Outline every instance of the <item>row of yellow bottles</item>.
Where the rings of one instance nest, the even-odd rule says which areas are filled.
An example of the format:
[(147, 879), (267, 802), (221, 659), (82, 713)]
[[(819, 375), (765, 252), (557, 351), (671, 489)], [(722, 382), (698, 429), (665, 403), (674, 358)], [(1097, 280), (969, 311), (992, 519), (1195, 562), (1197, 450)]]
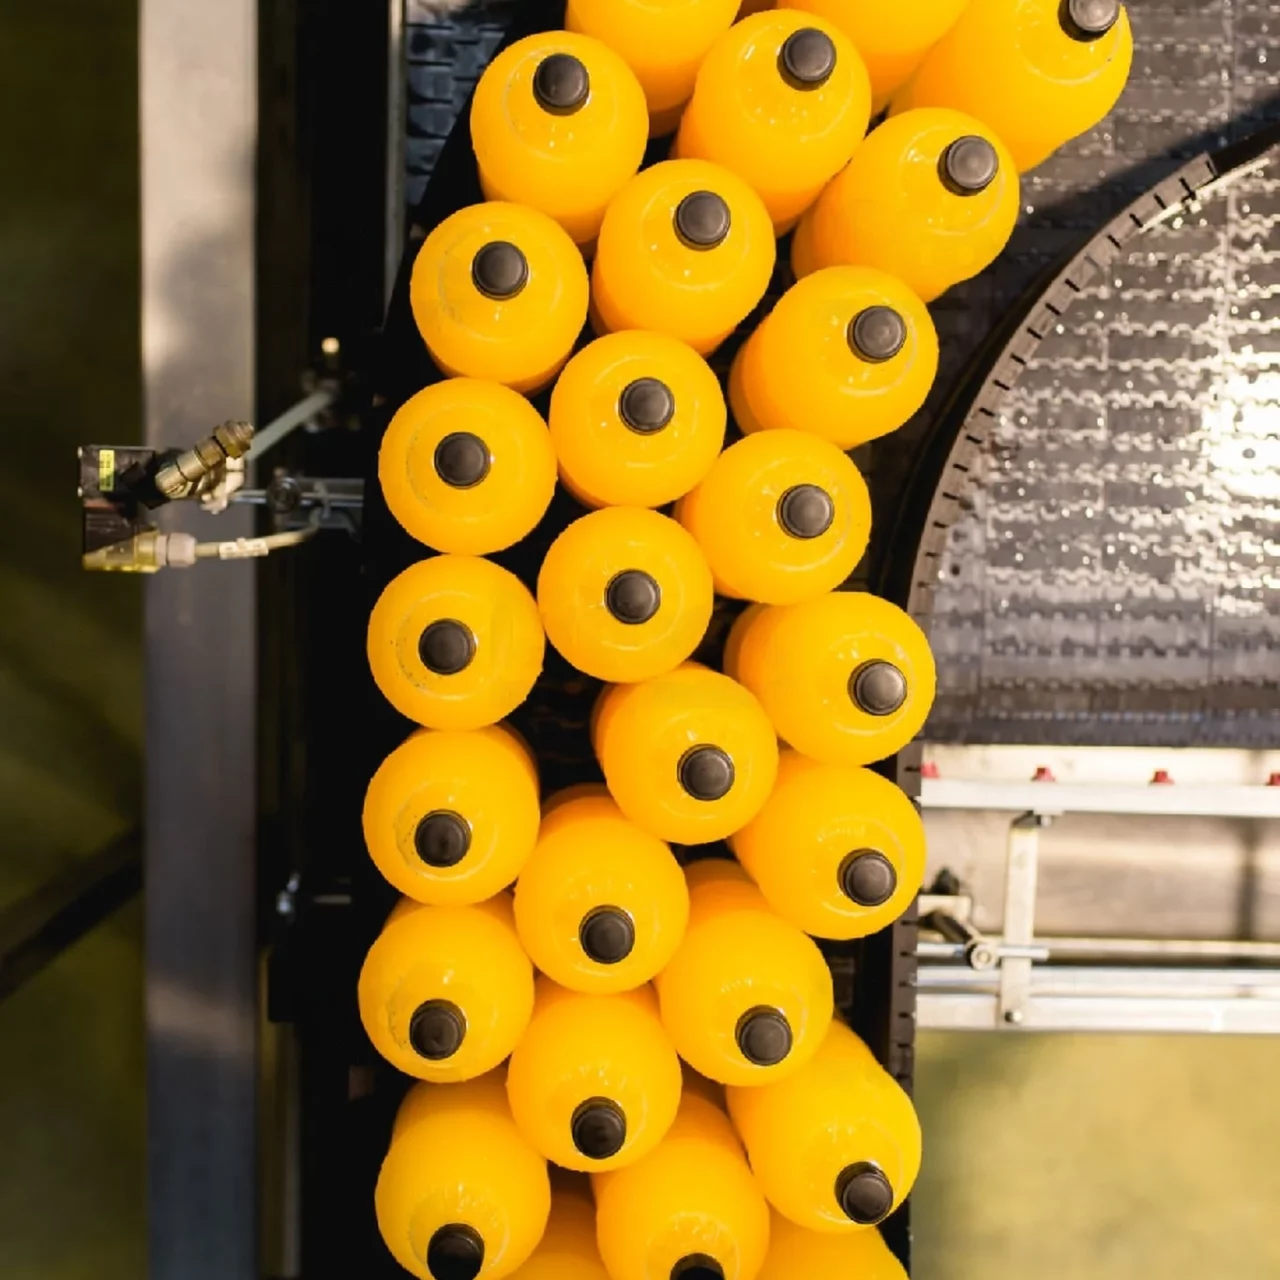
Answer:
[[(872, 1280), (899, 1280), (904, 1274), (872, 1228), (903, 1202), (921, 1163), (919, 1126), (908, 1098), (847, 1027), (835, 1021), (808, 1065), (784, 1080), (754, 1088), (728, 1088), (727, 1108), (708, 1083), (676, 1070), (673, 1096), (664, 1098), (663, 1130), (627, 1162), (610, 1166), (608, 1156), (591, 1174), (594, 1207), (586, 1188), (558, 1169), (552, 1182), (546, 1157), (519, 1118), (528, 1088), (497, 1069), (455, 1086), (420, 1084), (409, 1090), (398, 1112), (374, 1195), (379, 1230), (396, 1260), (420, 1280), (473, 1280), (477, 1277), (637, 1280), (789, 1280), (797, 1275), (854, 1273)], [(623, 1127), (607, 1109), (582, 1117), (608, 1100), (594, 1097), (572, 1126), (588, 1146), (616, 1144)], [(581, 1029), (573, 1024), (559, 1030), (570, 1040)], [(582, 1081), (561, 1084), (576, 1097)]]

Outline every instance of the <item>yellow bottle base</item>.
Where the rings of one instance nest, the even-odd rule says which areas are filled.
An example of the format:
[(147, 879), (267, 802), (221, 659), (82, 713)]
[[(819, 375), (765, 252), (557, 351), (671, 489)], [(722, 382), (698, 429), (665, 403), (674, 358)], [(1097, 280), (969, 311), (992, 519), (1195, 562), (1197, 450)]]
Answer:
[(598, 333), (637, 329), (667, 333), (707, 356), (748, 316), (767, 290), (776, 254), (772, 222), (761, 200), (742, 179), (719, 166), (698, 160), (669, 160), (642, 171), (621, 190), (606, 213), (598, 240), (591, 280), (592, 325)]
[(550, 432), (564, 483), (586, 506), (658, 507), (682, 497), (706, 475), (723, 446), (727, 414), (719, 382), (702, 357), (685, 344), (664, 334), (633, 330), (601, 337), (571, 357), (552, 391), (549, 420)]
[(701, 484), (677, 504), (676, 516), (702, 548), (720, 594), (777, 605), (810, 599), (833, 589), (849, 578), (865, 550), (871, 531), (870, 499), (866, 484), (853, 462), (835, 446), (808, 433), (779, 430), (750, 435), (726, 449)]
[(764, 1262), (769, 1236), (769, 1212), (725, 1114), (698, 1094), (686, 1094), (666, 1139), (645, 1158), (622, 1171), (598, 1175), (593, 1180), (596, 1194), (599, 1245), (612, 1280), (642, 1280), (687, 1274), (700, 1263), (708, 1269), (694, 1275), (721, 1274), (727, 1280), (754, 1280)]
[(871, 93), (866, 70), (856, 49), (838, 27), (817, 16), (778, 9), (743, 18), (713, 46), (699, 70), (694, 93), (682, 116), (674, 153), (677, 157), (707, 160), (729, 169), (748, 183), (762, 199), (779, 235), (788, 230), (851, 156), (865, 134), (870, 117)]
[(371, 613), (368, 632), (368, 656), (375, 684), (396, 710), (418, 724), (439, 729), (474, 729), (497, 723), (525, 700), (541, 672), (545, 642), (535, 599), (515, 576), (490, 561), (474, 557), (445, 555), (422, 561), (401, 572), (384, 590)]
[(532, 1015), (534, 995), (533, 969), (517, 938), (510, 900), (503, 895), (476, 906), (436, 907), (417, 905), (395, 913), (371, 948), (361, 970), (358, 992), (361, 1020), (375, 1048), (389, 1063), (410, 1076), (439, 1083), (460, 1083), (490, 1071), (508, 1056), (524, 1032)]
[(1070, 10), (1057, 0), (972, 0), (961, 17), (929, 53), (911, 80), (894, 97), (893, 112), (932, 107), (951, 107), (980, 119), (1000, 136), (1020, 173), (1036, 167), (1065, 143), (1097, 125), (1113, 109), (1128, 80), (1133, 54), (1133, 37), (1127, 13), (1122, 5), (1114, 24), (1103, 32), (1071, 34)]
[(746, 1147), (754, 1174), (773, 1208), (799, 1226), (811, 1231), (854, 1234), (883, 1221), (901, 1204), (915, 1182), (921, 1163), (921, 1130), (910, 1100), (852, 1031), (836, 1020), (814, 1058), (804, 1069), (780, 1081), (757, 1088), (728, 1088), (729, 1112)]
[(544, 1236), (529, 1260), (511, 1274), (510, 1280), (611, 1280), (600, 1257), (596, 1241), (595, 1208), (589, 1186), (566, 1185), (566, 1175), (559, 1174), (553, 1187), (550, 1216)]
[(630, 823), (607, 795), (587, 794), (558, 804), (517, 884), (514, 903), (516, 927), (527, 952), (540, 971), (566, 988), (597, 994), (612, 994), (645, 985), (667, 964), (683, 936), (688, 917), (688, 892), (683, 875), (668, 846)]
[(802, 221), (793, 240), (792, 265), (798, 277), (824, 267), (843, 265), (870, 267), (898, 278), (925, 303), (935, 300), (950, 287), (977, 274), (994, 261), (1010, 239), (1019, 211), (1020, 185), (1012, 156), (996, 134), (976, 119), (957, 111), (928, 108), (893, 116), (870, 133), (843, 171), (830, 183)]
[(568, 991), (544, 977), (538, 980), (534, 1017), (511, 1057), (506, 1085), (513, 1116), (529, 1142), (548, 1159), (565, 1168), (581, 1171), (602, 1171), (632, 1164), (655, 1147), (674, 1121), (681, 1091), (680, 1063), (659, 1020), (653, 991), (646, 987), (615, 995), (591, 995)]
[(776, 736), (758, 703), (741, 685), (691, 662), (664, 676), (637, 684), (607, 688), (598, 705), (594, 732), (597, 755), (611, 794), (626, 817), (658, 838), (681, 844), (714, 843), (742, 827), (761, 809), (773, 786), (777, 762)]
[(548, 639), (574, 667), (601, 680), (630, 683), (664, 674), (688, 659), (703, 637), (710, 622), (714, 601), (711, 573), (694, 539), (675, 521), (648, 509), (612, 507), (581, 517), (560, 534), (546, 553), (537, 582), (537, 600)]
[(436, 1280), (439, 1255), (467, 1250), (483, 1256), (477, 1280), (502, 1280), (528, 1259), (544, 1234), (551, 1206), (551, 1192), (546, 1163), (522, 1137), (512, 1119), (498, 1070), (488, 1075), (444, 1089), (421, 1083), (408, 1092), (397, 1116), (389, 1150), (380, 1171), (375, 1192), (375, 1208), (380, 1233), (397, 1262), (419, 1280)]
[(568, 358), (585, 322), (589, 288), (583, 257), (568, 234), (546, 214), (504, 201), (466, 207), (442, 221), (425, 239), (415, 259), (410, 282), (410, 302), (416, 325), (435, 363), (447, 374), (499, 382), (521, 392), (532, 392), (550, 382)]
[(362, 816), (364, 836), (371, 858), (387, 881), (410, 898), (425, 903), (462, 905), (489, 899), (516, 879), (532, 851), (539, 832), (538, 779), (532, 756), (508, 727), (499, 725), (472, 731), (417, 731), (379, 765), (366, 794)]
[(938, 339), (928, 309), (903, 283), (881, 272), (859, 267), (833, 267), (808, 275), (787, 291), (737, 355), (732, 368), (728, 393), (736, 421), (745, 433), (774, 428), (808, 431), (846, 451), (898, 429), (924, 404), (938, 368)]
[(818, 1050), (834, 1012), (831, 974), (815, 942), (770, 911), (761, 894), (734, 863), (716, 864), (714, 881), (690, 876), (690, 924), (681, 945), (656, 981), (663, 1022), (680, 1056), (699, 1073), (722, 1084), (756, 1086), (799, 1072)]
[(379, 449), (379, 480), (390, 512), (413, 538), (441, 552), (482, 555), (505, 549), (530, 533), (548, 508), (555, 490), (556, 457), (545, 423), (525, 398), (501, 385), (460, 378), (440, 382), (413, 396), (393, 417)]
[(808, 1230), (798, 1226), (774, 1210), (770, 1220), (770, 1248), (756, 1280), (793, 1280), (797, 1277), (840, 1276), (855, 1277), (859, 1280), (908, 1280), (906, 1271), (890, 1250), (877, 1230), (869, 1229), (849, 1234), (837, 1234)]
[(733, 23), (739, 0), (647, 0), (569, 0), (565, 14), (565, 27), (592, 36), (611, 47), (628, 62), (644, 90), (651, 118), (650, 136), (661, 137), (675, 129), (682, 108), (692, 94), (697, 70), (710, 47)]
[(970, 0), (917, 0), (891, 8), (858, 0), (780, 0), (780, 7), (815, 15), (839, 27), (858, 49), (869, 75), (873, 109), (877, 113), (884, 107), (893, 93), (911, 76), (930, 49), (956, 22)]
[(920, 816), (909, 798), (889, 781), (868, 770), (822, 764), (786, 750), (781, 755), (777, 785), (759, 816), (730, 839), (731, 848), (775, 912), (809, 935), (836, 940), (849, 940), (874, 933), (900, 917), (919, 891), (925, 870), (925, 835)]
[(498, 54), (484, 71), (475, 89), (470, 116), (471, 138), (486, 199), (528, 206), (553, 218), (578, 245), (587, 245), (596, 238), (608, 202), (640, 166), (647, 140), (649, 119), (643, 90), (623, 58), (596, 39), (567, 31), (550, 31), (520, 39)]
[(839, 592), (797, 605), (766, 609), (734, 624), (740, 633), (732, 639), (739, 680), (761, 700), (780, 738), (806, 756), (824, 763), (859, 766), (885, 759), (909, 743), (924, 726), (936, 691), (936, 668), (926, 638), (914, 621), (893, 604), (865, 593)]

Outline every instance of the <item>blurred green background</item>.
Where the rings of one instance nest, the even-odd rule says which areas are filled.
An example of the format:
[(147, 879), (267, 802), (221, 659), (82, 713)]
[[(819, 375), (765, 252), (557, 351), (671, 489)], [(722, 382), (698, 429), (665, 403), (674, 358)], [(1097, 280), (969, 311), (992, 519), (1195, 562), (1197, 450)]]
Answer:
[[(142, 705), (139, 583), (81, 575), (74, 484), (74, 446), (86, 440), (129, 442), (139, 430), (138, 308), (137, 9), (132, 0), (83, 0), (73, 14), (38, 0), (4, 0), (0, 21), (0, 415), (4, 426), (0, 534), (0, 906), (133, 824), (139, 812)], [(1273, 1041), (925, 1034), (919, 1045), (918, 1098), (926, 1133), (926, 1163), (915, 1202), (918, 1280), (1128, 1280), (1141, 1273), (1271, 1280), (1279, 1274), (1280, 1136), (1280, 1043)], [(141, 913), (136, 903), (102, 926), (0, 1008), (0, 1276), (5, 1280), (137, 1280), (146, 1273)]]

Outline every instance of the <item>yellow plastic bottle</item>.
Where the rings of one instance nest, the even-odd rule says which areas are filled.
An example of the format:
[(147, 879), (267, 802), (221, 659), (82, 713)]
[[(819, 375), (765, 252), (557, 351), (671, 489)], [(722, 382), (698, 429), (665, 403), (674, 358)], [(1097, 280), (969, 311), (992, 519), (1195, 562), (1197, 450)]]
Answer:
[(592, 324), (597, 333), (636, 329), (664, 332), (683, 341), (703, 355), (710, 354), (751, 312), (767, 289), (777, 254), (772, 223), (763, 202), (742, 179), (713, 163), (688, 159), (665, 161), (643, 171), (623, 187), (607, 211), (600, 232), (591, 280)]
[(500, 1070), (470, 1081), (444, 1088), (422, 1083), (410, 1090), (400, 1108), (374, 1194), (379, 1231), (396, 1261), (419, 1280), (504, 1280), (529, 1258), (545, 1231), (552, 1197), (546, 1162), (524, 1139), (511, 1117)]
[(370, 783), (363, 807), (363, 833), (372, 860), (389, 883), (413, 900), (436, 904), (464, 904), (483, 901), (513, 882), (532, 852), (539, 833), (539, 787), (536, 767), (527, 749), (505, 725), (467, 731), (417, 730), (382, 762)]
[(538, 969), (557, 983), (571, 989), (598, 994), (614, 994), (646, 984), (665, 966), (681, 940), (688, 920), (688, 893), (684, 876), (668, 846), (627, 820), (607, 793), (584, 795), (562, 802), (522, 872), (515, 889), (515, 920), (520, 939)]
[(943, 108), (927, 108), (894, 116), (872, 131), (802, 219), (792, 240), (792, 266), (798, 278), (832, 265), (868, 266), (898, 278), (927, 304), (956, 284), (977, 274), (994, 261), (1010, 239), (1019, 211), (1020, 185), (1012, 157), (997, 136), (976, 118)]
[(678, 123), (681, 111), (692, 93), (698, 68), (710, 47), (733, 24), (739, 0), (567, 0), (565, 27), (594, 37), (617, 51), (628, 63), (644, 90), (650, 115), (650, 134), (656, 137), (671, 133)]
[(822, 764), (788, 749), (780, 754), (778, 781), (771, 796), (755, 819), (730, 839), (732, 849), (773, 910), (806, 933), (835, 940), (848, 940), (872, 934), (901, 916), (919, 890), (925, 869), (925, 828), (914, 805), (896, 785), (866, 769)]
[(613, 1280), (755, 1280), (767, 1252), (770, 1225), (768, 1207), (751, 1174), (740, 1145), (724, 1112), (697, 1093), (685, 1092), (675, 1121), (664, 1140), (647, 1156), (623, 1170), (595, 1175), (593, 1181), (597, 1204), (597, 1228), (600, 1251)]
[(534, 970), (517, 937), (511, 902), (505, 894), (468, 906), (426, 906), (415, 903), (393, 914), (368, 952), (358, 982), (358, 1002), (362, 1023), (375, 1048), (392, 1066), (419, 1079), (448, 1084), (467, 1080), (491, 1070), (511, 1053), (533, 1014)]
[(548, 384), (567, 359), (585, 323), (590, 287), (581, 253), (568, 234), (552, 219), (539, 211), (507, 202), (489, 202), (465, 208), (443, 220), (425, 239), (415, 259), (410, 282), (410, 302), (416, 325), (435, 363), (446, 373), (499, 382), (524, 393)]
[(723, 446), (727, 414), (720, 384), (704, 359), (684, 343), (665, 334), (632, 330), (600, 337), (572, 357), (557, 380), (551, 396), (549, 425), (563, 483), (585, 506), (659, 507), (682, 497), (704, 477)]
[(685, 844), (714, 843), (742, 827), (760, 810), (772, 789), (776, 775), (777, 743), (770, 723), (752, 695), (731, 679), (690, 662), (667, 674), (633, 685), (612, 687), (604, 692), (594, 724), (594, 747), (610, 791), (623, 813), (640, 827), (664, 840)]
[(740, 867), (726, 860), (709, 860), (686, 867), (690, 896), (689, 927), (673, 958), (656, 980), (663, 1022), (680, 1056), (702, 1075), (724, 1084), (756, 1086), (798, 1071), (816, 1052), (834, 1012), (831, 973), (815, 942), (774, 913)]
[(646, 508), (611, 507), (588, 514), (570, 524), (549, 547), (538, 575), (537, 600), (548, 639), (574, 667), (596, 678), (614, 682), (632, 682), (668, 672), (688, 658), (703, 638), (712, 615), (714, 595), (711, 573), (694, 538), (674, 520)]
[(496, 723), (517, 707), (528, 695), (541, 671), (545, 642), (535, 599), (514, 575), (494, 563), (477, 557), (446, 555), (418, 562), (401, 573), (384, 589), (371, 614), (368, 632), (368, 654), (373, 677), (383, 695), (401, 714), (428, 728), (473, 729)]
[(511, 1057), (507, 1085), (512, 1114), (528, 1139), (545, 1157), (566, 1168), (587, 1171), (620, 1168), (640, 1158), (658, 1144), (675, 1117), (681, 1091), (681, 1073), (677, 1055), (659, 1019), (654, 994), (649, 986), (609, 996), (569, 992), (544, 976), (537, 979), (534, 1017)]
[(755, 14), (740, 21), (714, 45), (699, 70), (695, 90), (681, 120), (674, 151), (678, 157), (712, 161), (739, 175), (761, 197), (779, 235), (785, 233), (846, 163), (866, 133), (872, 101), (867, 73), (854, 47), (838, 28), (822, 18), (781, 9)]
[(583, 1185), (568, 1180), (574, 1176), (556, 1170), (553, 1181), (550, 1217), (542, 1240), (528, 1261), (511, 1275), (511, 1280), (611, 1280), (600, 1257), (596, 1239), (596, 1212), (589, 1184), (583, 1177)]
[(559, 30), (535, 34), (515, 42), (495, 57), (477, 82), (470, 115), (470, 131), (485, 199), (527, 205), (552, 217), (581, 247), (595, 240), (607, 204), (639, 167), (647, 144), (649, 120), (643, 89), (624, 60), (600, 41), (577, 33)]
[(857, 49), (869, 73), (874, 112), (878, 113), (888, 103), (890, 97), (911, 75), (931, 48), (954, 24), (970, 0), (915, 0), (891, 7), (874, 0), (779, 0), (780, 7), (798, 10), (823, 18), (843, 31)]
[(770, 1248), (757, 1280), (794, 1280), (798, 1277), (848, 1277), (852, 1280), (908, 1280), (906, 1271), (889, 1249), (878, 1231), (873, 1229), (844, 1234), (814, 1231), (798, 1226), (774, 1210), (770, 1222)]
[(711, 569), (719, 594), (779, 605), (812, 598), (837, 587), (853, 572), (868, 543), (871, 526), (871, 506), (867, 486), (856, 466), (838, 447), (816, 436), (791, 429), (754, 433), (725, 449), (704, 480), (677, 505), (676, 516), (697, 541)]
[(881, 1221), (902, 1203), (915, 1181), (921, 1164), (921, 1129), (910, 1099), (849, 1028), (834, 1020), (816, 1055), (803, 1069), (783, 1079), (757, 1088), (728, 1088), (727, 1099), (731, 1117), (745, 1145), (753, 1172), (772, 1207), (797, 1225), (815, 1231), (852, 1233)]
[(937, 372), (939, 353), (936, 331), (926, 306), (901, 281), (871, 268), (839, 266), (814, 272), (790, 288), (739, 351), (731, 370), (729, 393), (735, 419), (745, 433), (775, 428), (808, 431), (846, 451), (898, 429), (923, 405)]
[(934, 699), (937, 673), (927, 640), (915, 622), (897, 606), (869, 594), (836, 592), (798, 605), (765, 609), (734, 624), (741, 631), (734, 641), (738, 679), (759, 698), (781, 739), (804, 755), (830, 764), (866, 765), (886, 758), (906, 745), (923, 728)]
[(526, 399), (502, 385), (459, 377), (435, 384), (411, 397), (391, 419), (379, 451), (379, 481), (390, 512), (412, 537), (441, 552), (482, 555), (505, 549), (529, 534), (544, 514), (555, 491), (556, 457), (546, 425)]
[(953, 107), (981, 120), (1002, 139), (1020, 173), (1036, 167), (1067, 141), (1093, 128), (1112, 110), (1124, 88), (1132, 64), (1133, 40), (1127, 13), (1120, 0), (972, 0), (958, 22), (930, 52), (915, 75), (893, 102), (895, 112), (921, 107)]

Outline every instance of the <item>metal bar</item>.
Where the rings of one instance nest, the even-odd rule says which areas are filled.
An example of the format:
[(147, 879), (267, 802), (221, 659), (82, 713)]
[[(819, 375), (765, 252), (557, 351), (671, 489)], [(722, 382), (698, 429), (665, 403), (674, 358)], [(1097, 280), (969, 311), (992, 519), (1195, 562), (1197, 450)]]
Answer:
[(404, 188), (406, 113), (406, 73), (404, 39), (405, 12), (404, 0), (388, 0), (386, 196), (384, 260), (384, 304), (389, 305), (399, 271), (405, 240), (405, 192)]
[(1037, 944), (1047, 950), (1051, 958), (1076, 959), (1086, 958), (1117, 959), (1128, 957), (1155, 959), (1245, 960), (1280, 964), (1280, 942), (1220, 940), (1061, 937), (1042, 937), (1037, 937)]
[[(1025, 814), (1011, 824), (1008, 836), (1004, 910), (1004, 941), (1012, 948), (1027, 948), (1033, 943), (1038, 865), (1039, 834), (1042, 822), (1035, 814)], [(1004, 1021), (1015, 1025), (1021, 1022), (1030, 988), (1032, 961), (1028, 955), (1006, 953), (1000, 959), (999, 1015)]]
[[(149, 1213), (149, 1269), (152, 1280), (252, 1280), (257, 1274), (256, 1009), (256, 714), (255, 575), (237, 563), (211, 563), (199, 574), (155, 574), (146, 587), (146, 811), (145, 828)], [(142, 322), (147, 444), (157, 447), (189, 444), (217, 421), (255, 418), (255, 187), (258, 5), (255, 0), (142, 0), (140, 11), (140, 110), (142, 161)], [(191, 504), (174, 503), (159, 513), (165, 531), (203, 532), (203, 514)], [(238, 508), (220, 515), (219, 533), (230, 539), (253, 534), (253, 512)]]
[(0, 911), (0, 1001), (13, 993), (137, 893), (142, 883), (141, 833), (136, 827), (85, 859), (81, 859), (35, 891)]
[(1178, 784), (1134, 786), (1105, 784), (1090, 785), (1052, 782), (1000, 782), (926, 778), (922, 781), (920, 803), (926, 809), (978, 810), (1029, 812), (1050, 815), (1074, 813), (1156, 816), (1200, 816), (1230, 818), (1280, 819), (1280, 786), (1199, 786)]
[(974, 1030), (1003, 1029), (1089, 1031), (1133, 1031), (1250, 1034), (1280, 1034), (1280, 973), (1272, 971), (1145, 968), (1097, 968), (1035, 967), (1020, 1023), (1008, 1023), (999, 1017), (998, 975), (955, 967), (922, 966), (918, 972), (920, 1026), (933, 1029)]
[(312, 393), (292, 406), (273, 420), (255, 432), (248, 456), (252, 460), (257, 460), (300, 426), (304, 425), (334, 402), (336, 396), (333, 391), (323, 389)]

